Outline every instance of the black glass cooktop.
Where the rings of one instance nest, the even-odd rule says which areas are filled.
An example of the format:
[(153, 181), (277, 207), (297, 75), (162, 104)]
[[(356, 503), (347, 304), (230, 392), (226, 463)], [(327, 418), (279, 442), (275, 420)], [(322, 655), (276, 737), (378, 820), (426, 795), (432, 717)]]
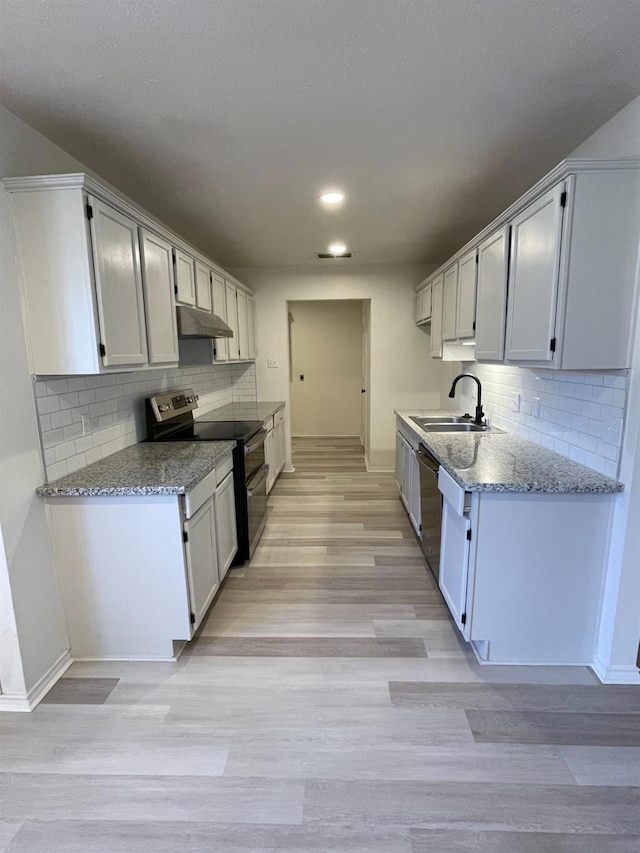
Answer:
[(163, 436), (162, 440), (177, 440), (204, 441), (225, 440), (248, 441), (263, 425), (261, 421), (219, 421), (215, 422), (195, 421), (168, 435)]

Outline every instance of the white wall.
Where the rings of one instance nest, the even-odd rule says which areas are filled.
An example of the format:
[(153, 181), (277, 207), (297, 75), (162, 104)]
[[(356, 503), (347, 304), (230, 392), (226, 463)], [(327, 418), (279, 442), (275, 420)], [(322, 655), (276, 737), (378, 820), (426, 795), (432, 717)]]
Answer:
[[(4, 559), (0, 560), (0, 591), (5, 599), (0, 610), (0, 684), (4, 694), (24, 696), (69, 648), (68, 639), (57, 590), (53, 550), (43, 503), (33, 492), (43, 479), (35, 410), (21, 316), (10, 196), (0, 186), (0, 268), (3, 274), (0, 319), (0, 382), (3, 404), (0, 410), (0, 535), (3, 541)], [(81, 170), (80, 164), (4, 109), (0, 108), (0, 176)]]
[(362, 400), (361, 389), (363, 385), (362, 345), (363, 337), (362, 302), (354, 300), (329, 301), (323, 300), (308, 300), (288, 303), (291, 322), (290, 331), (292, 366), (290, 389), (290, 414), (292, 435), (360, 436), (362, 429)]
[[(395, 453), (395, 408), (430, 408), (440, 406), (443, 391), (447, 391), (456, 364), (436, 362), (429, 357), (429, 336), (415, 325), (413, 319), (414, 286), (428, 275), (432, 267), (407, 265), (387, 267), (286, 268), (242, 268), (232, 272), (255, 289), (257, 328), (257, 382), (259, 399), (289, 400), (287, 317), (287, 301), (314, 299), (371, 299), (370, 461), (371, 468), (393, 469)], [(277, 358), (278, 369), (267, 368), (267, 358)]]

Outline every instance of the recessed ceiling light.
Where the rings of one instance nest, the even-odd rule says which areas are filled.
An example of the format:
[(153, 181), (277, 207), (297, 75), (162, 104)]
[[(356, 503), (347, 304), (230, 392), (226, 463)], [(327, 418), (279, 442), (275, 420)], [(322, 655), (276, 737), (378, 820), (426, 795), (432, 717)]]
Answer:
[(346, 245), (343, 243), (338, 242), (332, 243), (329, 247), (329, 252), (334, 255), (341, 255), (346, 253), (347, 249)]
[(333, 206), (341, 203), (344, 199), (344, 193), (337, 191), (333, 190), (325, 192), (320, 196), (320, 200), (325, 204)]

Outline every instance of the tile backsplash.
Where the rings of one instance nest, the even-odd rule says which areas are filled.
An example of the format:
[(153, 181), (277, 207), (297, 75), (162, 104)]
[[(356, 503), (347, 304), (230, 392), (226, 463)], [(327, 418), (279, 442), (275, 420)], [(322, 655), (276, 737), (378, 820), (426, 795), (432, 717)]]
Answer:
[(146, 397), (175, 388), (192, 388), (199, 396), (199, 415), (230, 403), (257, 400), (255, 363), (235, 363), (95, 376), (36, 378), (34, 383), (46, 478), (51, 481), (146, 438), (144, 401)]
[[(612, 477), (618, 476), (627, 387), (627, 371), (598, 372), (592, 371), (562, 371), (467, 363), (462, 365), (464, 371), (474, 373), (482, 383), (483, 407), (487, 416), (496, 425)], [(471, 398), (472, 382), (458, 384), (456, 408), (463, 404), (465, 411), (473, 412), (475, 401)]]

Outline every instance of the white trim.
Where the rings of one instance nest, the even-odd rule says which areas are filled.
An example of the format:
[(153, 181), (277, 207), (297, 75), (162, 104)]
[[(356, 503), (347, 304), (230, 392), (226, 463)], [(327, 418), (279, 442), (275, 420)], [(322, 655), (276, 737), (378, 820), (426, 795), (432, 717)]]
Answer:
[(604, 684), (631, 684), (640, 685), (640, 672), (637, 667), (629, 666), (607, 666), (603, 660), (597, 655), (591, 665), (593, 671), (600, 681)]
[(393, 473), (395, 469), (392, 467), (386, 467), (372, 466), (369, 462), (365, 456), (365, 464), (367, 473)]
[(294, 473), (296, 468), (292, 465), (285, 465), (283, 468), (283, 472), (288, 473)]
[(70, 652), (66, 650), (50, 668), (25, 695), (9, 694), (0, 694), (0, 711), (29, 712), (35, 708), (73, 662)]
[(3, 178), (2, 182), (9, 193), (23, 192), (52, 191), (63, 189), (80, 189), (89, 194), (94, 194), (126, 215), (135, 218), (136, 222), (171, 243), (174, 248), (183, 250), (250, 295), (254, 295), (254, 291), (247, 285), (240, 281), (206, 256), (198, 249), (151, 215), (125, 195), (106, 182), (84, 173), (61, 174)]

